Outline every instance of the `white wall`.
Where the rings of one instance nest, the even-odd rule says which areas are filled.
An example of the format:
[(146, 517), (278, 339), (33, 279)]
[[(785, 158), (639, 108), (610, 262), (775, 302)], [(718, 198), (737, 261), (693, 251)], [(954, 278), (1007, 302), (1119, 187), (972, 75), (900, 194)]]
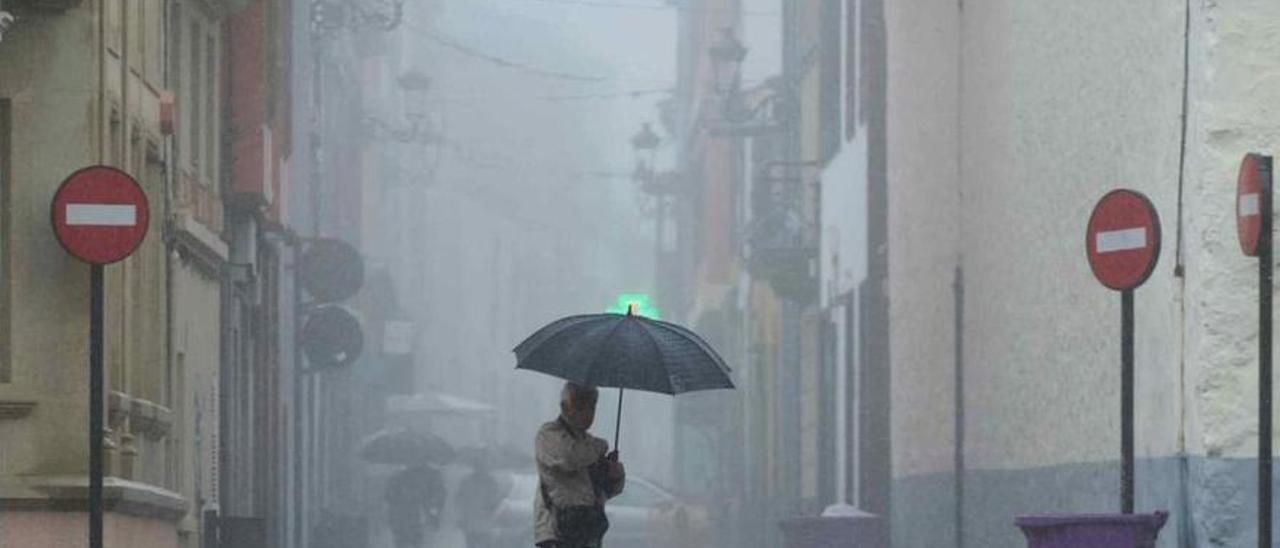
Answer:
[(887, 2), (888, 52), (887, 114), (889, 213), (889, 283), (891, 320), (893, 471), (895, 477), (937, 473), (950, 470), (952, 433), (952, 278), (959, 251), (957, 159), (958, 15), (954, 1), (938, 0), (925, 2)]
[[(895, 541), (904, 546), (952, 542), (948, 526), (932, 531), (911, 530), (913, 521), (925, 517), (955, 524), (956, 339), (953, 282), (957, 266), (964, 271), (964, 382), (965, 534), (971, 545), (1014, 546), (1023, 542), (1011, 522), (1015, 513), (1115, 511), (1119, 501), (1119, 295), (1097, 284), (1084, 258), (1084, 228), (1094, 203), (1110, 188), (1128, 187), (1148, 194), (1163, 217), (1164, 236), (1161, 261), (1149, 282), (1137, 292), (1136, 372), (1136, 453), (1141, 462), (1177, 457), (1183, 417), (1181, 280), (1174, 275), (1182, 98), (1184, 8), (1181, 2), (1145, 0), (1131, 2), (1008, 0), (991, 2), (888, 2), (889, 65), (888, 106), (893, 457)], [(1172, 509), (1177, 492), (1176, 468), (1139, 465), (1139, 510)]]

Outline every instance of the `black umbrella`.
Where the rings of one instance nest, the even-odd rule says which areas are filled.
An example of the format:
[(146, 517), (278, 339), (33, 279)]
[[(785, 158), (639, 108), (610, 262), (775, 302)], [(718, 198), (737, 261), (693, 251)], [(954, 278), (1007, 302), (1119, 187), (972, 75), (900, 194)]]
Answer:
[(517, 368), (541, 372), (581, 385), (619, 388), (619, 406), (614, 448), (617, 448), (621, 419), (622, 389), (634, 389), (671, 395), (695, 391), (734, 388), (728, 367), (720, 356), (695, 333), (678, 325), (642, 317), (629, 310), (627, 315), (615, 314), (580, 315), (561, 319), (539, 330), (515, 348)]
[(382, 430), (366, 439), (361, 448), (361, 457), (366, 461), (382, 464), (400, 464), (411, 465), (425, 463), (433, 463), (442, 464), (451, 462), (457, 457), (453, 446), (437, 435), (415, 431), (401, 427)]

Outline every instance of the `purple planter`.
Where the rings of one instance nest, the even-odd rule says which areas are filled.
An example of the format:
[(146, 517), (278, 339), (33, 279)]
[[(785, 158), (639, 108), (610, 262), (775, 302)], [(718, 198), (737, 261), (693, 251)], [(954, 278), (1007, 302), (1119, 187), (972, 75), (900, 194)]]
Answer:
[(1102, 514), (1019, 516), (1015, 522), (1027, 537), (1029, 548), (1151, 548), (1155, 546), (1158, 533), (1168, 518), (1167, 512), (1158, 512), (1151, 514)]

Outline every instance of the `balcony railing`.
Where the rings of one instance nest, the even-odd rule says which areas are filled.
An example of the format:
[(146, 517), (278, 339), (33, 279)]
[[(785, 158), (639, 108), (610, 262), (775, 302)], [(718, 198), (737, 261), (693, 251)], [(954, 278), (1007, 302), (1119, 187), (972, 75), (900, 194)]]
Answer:
[(187, 173), (183, 173), (177, 177), (177, 183), (174, 194), (174, 207), (179, 213), (188, 215), (215, 234), (221, 233), (223, 226), (223, 205), (218, 195), (211, 186), (201, 183)]
[(803, 179), (765, 175), (756, 175), (754, 187), (752, 217), (747, 227), (746, 256), (748, 267), (754, 276), (767, 281), (780, 296), (802, 302), (809, 302), (818, 295), (817, 259), (819, 250), (817, 225), (804, 205), (807, 194)]

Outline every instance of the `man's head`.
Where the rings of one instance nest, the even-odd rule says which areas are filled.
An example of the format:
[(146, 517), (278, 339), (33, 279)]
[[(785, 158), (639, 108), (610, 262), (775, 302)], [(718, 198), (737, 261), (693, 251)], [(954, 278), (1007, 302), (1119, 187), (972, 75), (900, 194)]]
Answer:
[(574, 383), (566, 383), (562, 389), (560, 402), (561, 414), (571, 425), (583, 431), (588, 430), (593, 424), (599, 393), (597, 388), (578, 385)]

